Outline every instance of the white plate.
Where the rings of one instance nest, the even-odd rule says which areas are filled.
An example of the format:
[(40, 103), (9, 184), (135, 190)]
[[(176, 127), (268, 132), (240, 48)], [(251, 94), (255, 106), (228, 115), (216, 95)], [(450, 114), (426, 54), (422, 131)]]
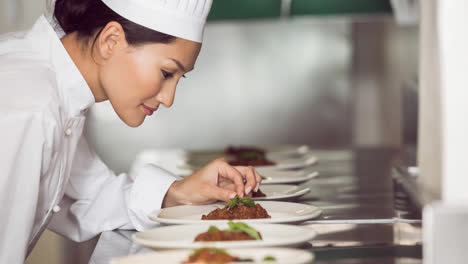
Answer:
[(273, 158), (270, 160), (276, 163), (275, 165), (261, 166), (255, 166), (256, 169), (267, 168), (271, 169), (272, 168), (281, 170), (294, 169), (299, 169), (307, 167), (313, 165), (317, 162), (317, 158), (315, 156), (309, 155), (304, 155), (304, 156), (296, 158)]
[[(261, 206), (266, 209), (271, 218), (259, 219), (244, 219), (241, 221), (248, 223), (300, 223), (318, 217), (322, 211), (317, 207), (311, 205), (296, 203), (272, 201), (257, 201)], [(154, 215), (150, 215), (151, 220), (165, 224), (204, 224), (225, 223), (229, 220), (201, 220), (202, 215), (206, 215), (217, 208), (224, 208), (226, 203), (215, 203), (208, 205), (186, 205), (170, 207), (159, 210), (159, 213)]]
[[(311, 252), (303, 250), (284, 248), (255, 248), (253, 249), (229, 249), (227, 250), (229, 254), (242, 258), (250, 258), (254, 260), (254, 262), (243, 262), (249, 264), (260, 264), (258, 263), (267, 264), (277, 263), (280, 264), (309, 264), (313, 262), (315, 256)], [(188, 259), (193, 250), (184, 249), (186, 250), (174, 250), (158, 252), (146, 254), (123, 257), (111, 260), (111, 264), (152, 264), (156, 263), (173, 264), (179, 264)], [(265, 256), (272, 256), (276, 258), (276, 262), (266, 262), (262, 261)], [(235, 262), (238, 263), (243, 263), (241, 262)]]
[(301, 183), (309, 180), (318, 176), (320, 174), (316, 171), (304, 170), (280, 170), (273, 168), (263, 167), (265, 168), (256, 168), (256, 171), (266, 179), (262, 179), (262, 184), (273, 184), (296, 183)]
[[(177, 225), (161, 227), (146, 231), (133, 234), (132, 238), (135, 242), (150, 248), (178, 249), (185, 248), (217, 247), (226, 248), (272, 247), (281, 246), (295, 246), (312, 240), (316, 235), (314, 231), (310, 228), (306, 228), (293, 225), (269, 224), (255, 224), (249, 225), (262, 234), (262, 240), (240, 241), (201, 242), (194, 242), (195, 237), (201, 233), (207, 232), (210, 225), (200, 224), (195, 225)], [(214, 224), (221, 230), (227, 229), (229, 225), (225, 224)]]
[(285, 200), (299, 197), (309, 192), (311, 188), (305, 187), (300, 187), (295, 185), (277, 184), (273, 184), (271, 185), (261, 185), (260, 190), (265, 193), (266, 197), (256, 197), (251, 199), (256, 201), (263, 200)]

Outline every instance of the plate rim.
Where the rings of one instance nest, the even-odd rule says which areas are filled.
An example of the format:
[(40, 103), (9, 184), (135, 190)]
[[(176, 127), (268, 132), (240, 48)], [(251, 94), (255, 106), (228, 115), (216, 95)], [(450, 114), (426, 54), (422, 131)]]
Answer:
[[(127, 258), (131, 258), (137, 256), (149, 256), (147, 257), (169, 254), (188, 254), (193, 250), (189, 249), (173, 249), (175, 250), (159, 251), (141, 254), (136, 254), (128, 256), (115, 257), (111, 259), (110, 264), (131, 263), (129, 262), (120, 262), (126, 260)], [(305, 260), (301, 262), (297, 262), (296, 264), (307, 264), (314, 263), (316, 258), (315, 253), (304, 249), (293, 248), (277, 247), (262, 247), (261, 250), (272, 251), (287, 251), (296, 253), (295, 256), (297, 256), (297, 253), (303, 254), (303, 256), (307, 256)], [(258, 248), (253, 249), (251, 248), (226, 248), (230, 254), (233, 250), (234, 252), (241, 251), (251, 251), (258, 250)], [(243, 253), (232, 253), (234, 255), (241, 254)], [(130, 259), (126, 261), (133, 261)]]
[(301, 189), (301, 187), (297, 185), (279, 184), (267, 184), (267, 186), (279, 185), (288, 186), (296, 186), (299, 190), (294, 193), (290, 194), (286, 194), (278, 196), (268, 197), (253, 197), (252, 200), (257, 201), (269, 201), (282, 200), (286, 199), (297, 198), (306, 194), (311, 191), (311, 188), (309, 187), (305, 187)]
[[(318, 217), (323, 213), (322, 209), (316, 206), (308, 204), (300, 203), (289, 202), (279, 201), (258, 201), (258, 203), (276, 203), (295, 204), (299, 204), (305, 206), (313, 207), (313, 212), (310, 214), (301, 216), (293, 217), (293, 220), (284, 219), (284, 218), (275, 219), (271, 218), (253, 219), (243, 219), (241, 220), (247, 223), (264, 223), (277, 224), (288, 223), (295, 224), (304, 222)], [(164, 209), (155, 211), (157, 215), (154, 215), (154, 212), (149, 215), (150, 220), (163, 224), (170, 225), (196, 224), (203, 224), (226, 223), (230, 220), (190, 220), (178, 219), (160, 218), (159, 216), (163, 211)], [(182, 205), (180, 206), (174, 206), (176, 207), (187, 206), (191, 205)], [(174, 208), (173, 206), (169, 208)]]
[[(211, 224), (194, 224), (178, 226), (180, 225), (174, 225), (159, 227), (140, 232), (135, 232), (131, 237), (134, 242), (147, 247), (162, 249), (193, 249), (203, 247), (237, 248), (262, 247), (292, 247), (299, 244), (308, 242), (317, 237), (317, 232), (313, 229), (302, 226), (282, 224), (275, 224), (260, 223), (251, 225), (256, 229), (263, 228), (269, 228), (273, 226), (280, 228), (285, 227), (301, 230), (306, 230), (309, 234), (300, 239), (286, 241), (282, 241), (275, 240), (266, 242), (264, 241), (239, 241), (225, 242), (197, 243), (191, 242), (184, 246), (176, 246), (182, 243), (179, 241), (174, 241), (170, 242), (164, 241), (153, 241), (138, 237), (138, 235), (163, 228), (173, 228), (196, 227), (202, 226), (208, 228)], [(218, 223), (218, 226), (225, 224), (223, 223)]]
[(304, 182), (310, 180), (319, 176), (321, 174), (317, 171), (314, 171), (302, 177), (297, 177), (287, 180), (289, 179), (285, 178), (281, 180), (276, 180), (272, 179), (268, 180), (269, 179), (263, 180), (262, 180), (261, 184), (280, 184), (295, 183), (299, 183)]
[(295, 163), (291, 164), (285, 163), (280, 163), (273, 165), (253, 166), (255, 168), (274, 169), (284, 170), (285, 169), (295, 169), (304, 168), (310, 166), (312, 166), (318, 163), (318, 158), (314, 155), (312, 155), (306, 159), (305, 160), (303, 163)]

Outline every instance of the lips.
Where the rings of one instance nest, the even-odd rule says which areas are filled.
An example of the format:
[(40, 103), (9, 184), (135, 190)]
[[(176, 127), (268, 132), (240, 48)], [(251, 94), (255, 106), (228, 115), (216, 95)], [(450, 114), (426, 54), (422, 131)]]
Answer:
[(152, 108), (143, 104), (142, 105), (143, 109), (146, 115), (151, 116), (158, 108), (159, 107), (153, 108)]

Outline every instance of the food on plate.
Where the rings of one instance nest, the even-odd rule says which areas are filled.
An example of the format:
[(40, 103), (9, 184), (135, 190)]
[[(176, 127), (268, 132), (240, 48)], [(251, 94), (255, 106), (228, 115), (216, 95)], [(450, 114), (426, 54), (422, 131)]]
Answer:
[(265, 195), (267, 194), (263, 193), (259, 188), (257, 192), (252, 192), (252, 197), (256, 198), (265, 197), (267, 196)]
[(231, 199), (227, 205), (223, 208), (218, 208), (214, 210), (207, 215), (202, 215), (202, 220), (222, 220), (245, 219), (249, 219), (272, 218), (268, 213), (260, 204), (256, 204), (251, 198), (245, 197), (240, 199), (237, 195)]
[(217, 248), (201, 248), (193, 251), (193, 252), (186, 261), (182, 262), (183, 264), (190, 263), (198, 263), (215, 264), (228, 263), (241, 260), (240, 258), (233, 256), (230, 255), (226, 250)]
[(210, 226), (207, 232), (202, 233), (197, 235), (194, 241), (197, 242), (202, 242), (225, 241), (232, 241), (255, 240), (261, 240), (262, 238), (260, 233), (253, 228), (246, 224), (242, 222), (235, 222), (229, 221), (228, 226), (230, 228), (223, 230), (218, 229), (216, 226)]
[[(215, 248), (201, 248), (199, 249), (195, 249), (186, 261), (182, 262), (182, 264), (196, 263), (213, 264), (222, 264), (242, 262), (242, 263), (249, 262), (254, 262), (254, 260), (250, 258), (238, 258), (240, 257), (230, 255), (225, 249)], [(263, 258), (263, 262), (277, 262), (276, 258), (272, 256), (267, 256)]]
[(233, 157), (228, 161), (230, 165), (235, 166), (262, 166), (275, 165), (276, 163), (267, 159), (264, 150), (259, 148), (251, 147), (234, 147), (230, 146), (224, 151), (228, 154)]
[(262, 154), (265, 154), (265, 150), (262, 149), (257, 147), (245, 146), (241, 146), (237, 147), (233, 146), (228, 146), (230, 147), (226, 148), (225, 153), (233, 155), (236, 155), (241, 153), (250, 152), (254, 152)]

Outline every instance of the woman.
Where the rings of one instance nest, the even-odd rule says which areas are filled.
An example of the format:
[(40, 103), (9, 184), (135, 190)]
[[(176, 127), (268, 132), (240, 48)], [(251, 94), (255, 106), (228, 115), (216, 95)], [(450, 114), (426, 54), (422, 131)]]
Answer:
[(52, 24), (41, 16), (30, 31), (2, 36), (0, 42), (0, 78), (1, 82), (0, 109), (1, 139), (0, 162), (0, 199), (2, 203), (0, 234), (0, 263), (22, 263), (46, 227), (77, 241), (87, 240), (103, 231), (120, 228), (143, 230), (154, 226), (147, 216), (159, 208), (184, 204), (203, 204), (221, 200), (226, 201), (236, 195), (248, 195), (260, 185), (261, 178), (251, 167), (232, 167), (222, 160), (216, 160), (191, 176), (182, 180), (159, 168), (148, 165), (132, 179), (126, 174), (115, 176), (89, 147), (82, 133), (86, 112), (94, 103), (109, 100), (119, 118), (129, 126), (138, 127), (162, 105), (169, 108), (172, 104), (178, 80), (193, 68), (200, 50), (203, 31), (212, 0), (151, 0), (57, 0), (54, 13), (55, 20), (64, 32), (64, 36), (54, 31)]

